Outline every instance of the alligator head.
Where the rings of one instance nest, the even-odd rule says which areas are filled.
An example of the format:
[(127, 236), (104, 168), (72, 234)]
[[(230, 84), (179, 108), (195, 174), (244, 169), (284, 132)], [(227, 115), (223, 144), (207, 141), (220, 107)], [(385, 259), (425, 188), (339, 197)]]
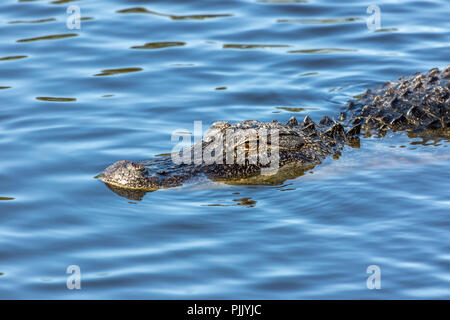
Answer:
[(163, 157), (140, 162), (134, 162), (125, 160), (119, 161), (106, 168), (99, 178), (106, 183), (113, 186), (131, 189), (137, 189), (141, 190), (152, 191), (163, 188), (175, 187), (180, 185), (192, 176), (190, 169), (186, 166), (173, 166), (170, 157)]

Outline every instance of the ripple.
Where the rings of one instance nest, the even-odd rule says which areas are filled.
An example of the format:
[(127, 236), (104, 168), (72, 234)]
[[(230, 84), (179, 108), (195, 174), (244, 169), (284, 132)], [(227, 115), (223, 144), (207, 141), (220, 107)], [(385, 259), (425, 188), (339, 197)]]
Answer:
[(162, 14), (152, 11), (150, 11), (145, 8), (137, 7), (138, 8), (134, 8), (124, 9), (116, 11), (116, 13), (124, 13), (122, 14), (131, 13), (140, 13), (149, 14), (162, 15)]
[(233, 15), (229, 14), (210, 14), (188, 15), (178, 15), (166, 14), (153, 11), (141, 7), (138, 7), (134, 8), (124, 9), (116, 11), (116, 13), (127, 14), (127, 13), (150, 14), (169, 18), (173, 20), (202, 20), (214, 18), (230, 17)]
[(354, 22), (358, 22), (363, 21), (363, 19), (355, 17), (350, 17), (348, 18), (342, 18), (320, 19), (278, 19), (277, 22), (280, 23), (298, 23), (310, 25), (313, 24), (337, 24)]
[(376, 33), (386, 33), (393, 32), (397, 32), (400, 30), (397, 28), (383, 28), (375, 30)]
[(319, 108), (305, 107), (276, 107), (276, 109), (278, 109), (290, 112), (299, 112), (315, 110), (320, 110)]
[(29, 38), (17, 40), (17, 42), (21, 43), (26, 42), (38, 41), (45, 40), (53, 40), (65, 38), (74, 37), (78, 36), (78, 34), (74, 33), (70, 33), (72, 34), (67, 34), (53, 35), (45, 36), (41, 37)]
[(158, 157), (169, 156), (172, 154), (170, 153), (162, 153), (160, 154), (156, 154), (155, 157)]
[(249, 198), (243, 198), (235, 199), (232, 201), (238, 202), (237, 205), (242, 206), (250, 207), (254, 207), (255, 206), (257, 202), (255, 200), (251, 200), (250, 196)]
[[(206, 207), (227, 207), (238, 206), (251, 207), (255, 207), (257, 201), (253, 200), (252, 199), (251, 197), (247, 197), (245, 198), (233, 199), (232, 201), (238, 203), (232, 204), (216, 203), (206, 204), (202, 204), (199, 206)], [(219, 200), (218, 202), (222, 201), (226, 201), (224, 200)]]
[(174, 20), (202, 20), (216, 18), (230, 17), (233, 15), (229, 14), (204, 14), (202, 15), (195, 15), (177, 16), (171, 15), (170, 18)]
[(350, 49), (332, 48), (323, 48), (321, 49), (310, 49), (296, 50), (288, 51), (288, 53), (293, 53), (312, 54), (317, 54), (330, 53), (349, 52), (354, 52), (358, 51), (354, 49)]
[(5, 61), (14, 60), (27, 58), (29, 56), (21, 55), (19, 56), (12, 56), (2, 57), (1, 56), (0, 61)]
[(170, 66), (179, 67), (192, 67), (196, 65), (192, 63), (176, 63), (174, 64), (170, 64)]
[(274, 48), (278, 48), (291, 47), (288, 45), (268, 44), (224, 44), (223, 47), (225, 49), (257, 49)]
[(80, 0), (56, 0), (49, 2), (52, 4), (63, 4), (73, 2), (82, 1)]
[(335, 87), (328, 89), (328, 92), (336, 92), (344, 90), (348, 88), (350, 86), (339, 86)]
[(211, 204), (204, 204), (200, 206), (209, 207), (229, 207), (232, 205), (218, 204), (215, 203)]
[(308, 3), (308, 1), (306, 0), (258, 0), (256, 1), (260, 3), (277, 4), (287, 4), (304, 3)]
[(137, 68), (126, 68), (114, 69), (110, 69), (102, 70), (101, 73), (96, 74), (93, 76), (111, 76), (128, 73), (139, 72), (144, 70), (141, 68), (135, 67)]
[(320, 74), (317, 72), (307, 72), (309, 73), (304, 73), (299, 75), (299, 77), (304, 77), (316, 75)]
[(132, 46), (131, 49), (160, 49), (164, 48), (180, 46), (183, 46), (187, 43), (183, 42), (151, 42), (146, 44), (142, 46)]
[(36, 100), (52, 102), (75, 102), (76, 98), (57, 97), (36, 97)]
[(16, 20), (8, 22), (10, 24), (34, 24), (50, 22), (56, 21), (56, 19), (54, 18), (45, 18), (47, 19), (29, 20)]

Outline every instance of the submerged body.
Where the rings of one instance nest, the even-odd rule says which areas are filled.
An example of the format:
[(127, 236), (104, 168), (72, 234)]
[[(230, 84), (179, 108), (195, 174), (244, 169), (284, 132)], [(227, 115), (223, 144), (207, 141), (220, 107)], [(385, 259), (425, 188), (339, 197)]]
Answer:
[[(315, 124), (309, 116), (299, 123), (293, 116), (285, 125), (275, 121), (266, 124), (255, 120), (249, 120), (233, 124), (226, 122), (215, 122), (203, 139), (189, 151), (200, 150), (204, 152), (214, 150), (213, 154), (226, 156), (226, 151), (232, 150), (233, 161), (217, 161), (213, 163), (206, 161), (191, 163), (177, 163), (172, 156), (137, 162), (122, 160), (106, 168), (100, 178), (116, 192), (128, 195), (131, 192), (120, 189), (130, 189), (148, 191), (178, 186), (195, 177), (204, 176), (213, 180), (234, 183), (253, 183), (260, 184), (278, 182), (298, 176), (302, 172), (320, 163), (325, 158), (338, 152), (346, 145), (358, 148), (360, 131), (365, 135), (377, 134), (382, 137), (389, 131), (405, 131), (414, 136), (445, 137), (450, 136), (450, 65), (442, 72), (435, 68), (424, 74), (419, 74), (393, 82), (386, 83), (382, 88), (372, 91), (368, 90), (357, 102), (350, 101), (347, 110), (339, 115), (335, 120), (325, 117)], [(266, 177), (261, 175), (267, 167), (267, 163), (262, 164), (253, 158), (260, 155), (260, 149), (264, 145), (270, 155), (277, 154), (277, 174)], [(235, 132), (232, 143), (218, 148), (218, 138), (229, 132)], [(245, 156), (245, 160), (239, 161), (239, 149)], [(270, 133), (266, 136), (259, 134), (260, 130)], [(257, 134), (248, 136), (249, 131)]]

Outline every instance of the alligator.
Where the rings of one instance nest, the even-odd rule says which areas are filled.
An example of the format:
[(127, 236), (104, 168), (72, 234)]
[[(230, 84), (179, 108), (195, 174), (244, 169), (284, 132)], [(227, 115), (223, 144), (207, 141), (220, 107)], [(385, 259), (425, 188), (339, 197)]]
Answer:
[[(196, 151), (205, 152), (225, 158), (232, 150), (230, 161), (199, 161), (180, 163), (174, 159), (182, 154), (177, 151), (167, 156), (137, 162), (125, 160), (119, 161), (107, 167), (99, 177), (109, 188), (120, 195), (131, 199), (140, 200), (146, 192), (179, 186), (189, 180), (204, 177), (214, 181), (236, 184), (278, 184), (288, 179), (297, 177), (320, 163), (329, 156), (338, 154), (346, 146), (359, 148), (360, 136), (365, 137), (376, 135), (382, 137), (389, 132), (405, 132), (412, 137), (433, 137), (450, 138), (450, 65), (441, 71), (435, 67), (425, 73), (417, 73), (408, 77), (400, 77), (397, 81), (385, 83), (382, 87), (374, 90), (369, 89), (356, 100), (350, 100), (343, 112), (333, 119), (326, 116), (316, 123), (308, 115), (300, 122), (293, 116), (284, 125), (276, 120), (267, 123), (254, 120), (248, 120), (232, 124), (222, 121), (213, 123), (201, 141), (190, 148), (188, 156), (192, 156)], [(257, 163), (259, 148), (264, 145), (268, 155), (274, 156), (279, 169), (269, 174), (262, 172), (268, 169), (268, 164)], [(230, 132), (239, 132), (221, 148), (222, 139), (216, 139)]]

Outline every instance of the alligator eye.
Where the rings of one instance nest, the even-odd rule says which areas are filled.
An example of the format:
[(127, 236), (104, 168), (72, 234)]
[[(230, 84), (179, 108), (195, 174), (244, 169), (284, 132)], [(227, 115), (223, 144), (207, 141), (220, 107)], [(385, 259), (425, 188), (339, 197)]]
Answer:
[(144, 165), (134, 162), (128, 162), (127, 165), (127, 169), (132, 170), (141, 171), (145, 171), (146, 169)]

